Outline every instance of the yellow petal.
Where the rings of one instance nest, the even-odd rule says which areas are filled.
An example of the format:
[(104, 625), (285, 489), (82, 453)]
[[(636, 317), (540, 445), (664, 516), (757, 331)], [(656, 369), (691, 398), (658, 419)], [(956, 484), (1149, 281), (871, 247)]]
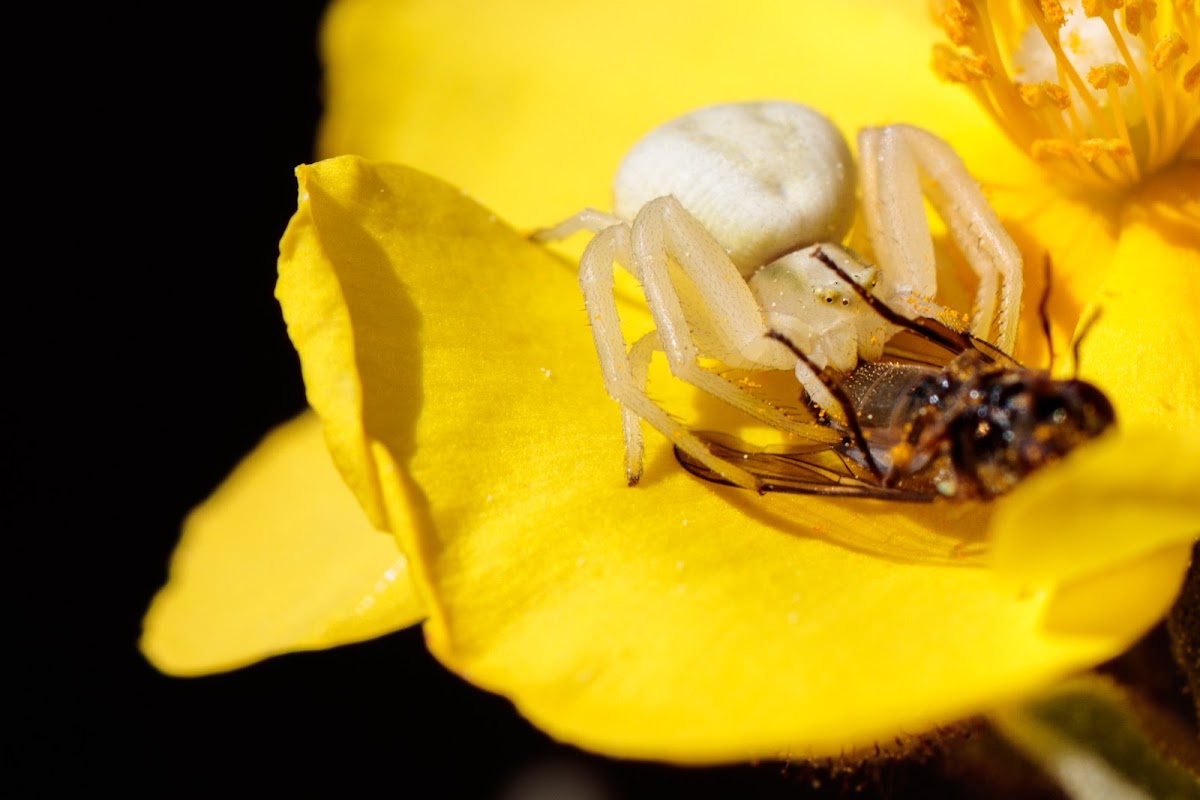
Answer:
[[(549, 225), (585, 206), (609, 207), (608, 190), (618, 162), (635, 139), (660, 123), (697, 107), (736, 100), (789, 99), (826, 111), (852, 141), (858, 127), (912, 121), (955, 139), (981, 142), (966, 155), (996, 166), (998, 152), (1015, 152), (969, 96), (957, 86), (939, 84), (929, 68), (931, 43), (938, 38), (924, 0), (882, 3), (861, 0), (837, 3), (770, 0), (749, 5), (732, 0), (704, 3), (613, 0), (600, 9), (585, 3), (550, 4), (528, 0), (463, 7), (431, 0), (341, 0), (331, 6), (321, 37), (327, 89), (319, 152), (325, 156), (352, 153), (377, 160), (408, 164), (442, 177), (526, 228)], [(993, 175), (1012, 180), (1001, 164)]]
[[(701, 484), (678, 468), (662, 438), (649, 431), (647, 475), (636, 489), (624, 486), (618, 410), (605, 398), (573, 267), (528, 244), (453, 187), (408, 169), (342, 157), (299, 169), (301, 206), (286, 236), (279, 295), (302, 358), (313, 404), (321, 415), (354, 414), (344, 395), (363, 396), (363, 417), (329, 421), (334, 430), (362, 429), (362, 439), (333, 437), (331, 444), (352, 475), (371, 475), (356, 488), (391, 520), (431, 601), (426, 638), (437, 657), (469, 680), (511, 698), (532, 720), (563, 740), (619, 755), (701, 762), (787, 754), (828, 754), (973, 713), (1115, 654), (1156, 619), (1148, 613), (1131, 626), (1079, 635), (1048, 630), (1040, 623), (1048, 595), (1013, 591), (953, 548), (979, 540), (987, 526), (987, 508), (938, 505), (924, 507), (759, 495)], [(410, 528), (402, 513), (407, 501), (419, 510)], [(1156, 572), (1178, 573), (1178, 558)]]
[(1148, 183), (1126, 205), (1120, 234), (1109, 270), (1092, 303), (1101, 315), (1081, 346), (1081, 374), (1104, 389), (1115, 402), (1119, 423), (1127, 428), (1150, 428), (1175, 431), (1200, 429), (1200, 329), (1196, 317), (1200, 304), (1200, 203), (1195, 192), (1200, 183), (1200, 167), (1182, 165)]
[[(1144, 620), (1148, 614), (1161, 617), (1170, 609), (1179, 594), (1179, 588), (1189, 567), (1192, 550), (1192, 543), (1176, 537), (1176, 541), (1142, 554), (1108, 570), (1083, 576), (1079, 580), (1062, 583), (1050, 594), (1040, 622), (1047, 631), (1063, 634), (1112, 636), (1126, 630), (1134, 638), (1144, 630)], [(1103, 607), (1109, 612), (1098, 617), (1096, 609)], [(1129, 602), (1113, 603), (1114, 598), (1127, 598)]]
[[(1016, 587), (1039, 588), (1115, 568), (1168, 546), (1190, 544), (1200, 532), (1200, 430), (1137, 429), (1108, 435), (1070, 455), (1058, 468), (1045, 470), (1028, 478), (1013, 494), (999, 501), (993, 525), (993, 566)], [(1145, 595), (1124, 595), (1126, 604), (1148, 600)], [(1174, 595), (1173, 589), (1163, 605), (1158, 610), (1164, 612)]]
[(1045, 259), (1049, 259), (1052, 270), (1049, 300), (1047, 308), (1053, 341), (1055, 374), (1065, 377), (1073, 368), (1069, 354), (1072, 340), (1082, 314), (1108, 272), (1119, 233), (1120, 204), (1114, 200), (1060, 194), (1044, 175), (1026, 174), (1015, 182), (991, 187), (989, 198), (998, 215), (1021, 249), (1024, 258), (1025, 286), (1022, 323), (1013, 355), (1030, 367), (1048, 367), (1050, 356), (1036, 310), (1045, 289)]
[(171, 563), (169, 583), (157, 594), (146, 616), (140, 647), (157, 668), (176, 675), (193, 675), (236, 668), (282, 652), (318, 648), (367, 639), (411, 625), (425, 616), (409, 580), (407, 562), (390, 536), (372, 529), (331, 463), (315, 416), (306, 414), (272, 432), (209, 499), (190, 514)]

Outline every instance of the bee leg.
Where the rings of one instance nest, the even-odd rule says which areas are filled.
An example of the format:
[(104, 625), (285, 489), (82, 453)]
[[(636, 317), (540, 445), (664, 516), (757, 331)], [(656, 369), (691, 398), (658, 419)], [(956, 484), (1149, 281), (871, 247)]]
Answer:
[(858, 420), (858, 416), (848, 395), (841, 384), (840, 375), (837, 371), (828, 367), (820, 368), (784, 334), (774, 330), (770, 330), (766, 333), (767, 337), (779, 342), (789, 349), (797, 359), (810, 369), (831, 394), (841, 411), (855, 444), (863, 454), (864, 462), (875, 478), (882, 482), (884, 478), (884, 473), (876, 461), (867, 442), (866, 437)]

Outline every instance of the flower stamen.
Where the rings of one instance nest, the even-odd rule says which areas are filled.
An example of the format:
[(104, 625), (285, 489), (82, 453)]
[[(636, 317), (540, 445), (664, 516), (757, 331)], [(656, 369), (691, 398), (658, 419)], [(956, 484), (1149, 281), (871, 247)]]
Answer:
[[(1115, 133), (1115, 129), (1109, 128), (1106, 116), (1101, 113), (1099, 106), (1092, 94), (1086, 90), (1083, 79), (1063, 49), (1058, 31), (1052, 30), (1045, 17), (1035, 12), (1032, 17), (1054, 56), (1060, 84), (1068, 84), (1072, 86), (1086, 106), (1093, 119), (1105, 127), (1107, 133)], [(1077, 50), (1080, 45), (1079, 37), (1072, 35), (1068, 40), (1073, 50)], [(1077, 117), (1075, 131), (1080, 132), (1082, 128)], [(1032, 6), (1031, 0), (1025, 0), (1026, 6)], [(1074, 108), (1068, 107), (1068, 111), (1074, 116)]]
[[(1123, 36), (1118, 29), (1111, 9), (1102, 9), (1099, 14), (1123, 59), (1130, 72), (1137, 95), (1141, 99), (1143, 117), (1146, 121), (1146, 129), (1148, 142), (1147, 146), (1149, 159), (1153, 161), (1157, 156), (1159, 149), (1159, 132), (1155, 114), (1150, 106), (1151, 98), (1144, 82), (1136, 60), (1131, 53)], [(1165, 109), (1169, 114), (1169, 109)]]
[[(1130, 79), (1130, 72), (1123, 64), (1111, 63), (1090, 68), (1087, 78), (1089, 83), (1093, 88), (1106, 90), (1110, 107), (1115, 108), (1120, 106), (1118, 88), (1127, 85)], [(1138, 167), (1135, 160), (1128, 158), (1133, 152), (1130, 135), (1124, 115), (1116, 114), (1115, 121), (1119, 130), (1121, 145), (1120, 151), (1126, 163), (1131, 164), (1135, 179)], [(1085, 152), (1084, 157), (1088, 158)]]
[(983, 57), (975, 55), (964, 55), (947, 46), (939, 43), (934, 49), (934, 70), (945, 80), (967, 84), (992, 77), (993, 73), (991, 66)]
[(1200, 119), (1200, 106), (1191, 95), (1200, 83), (1200, 65), (1189, 63), (1189, 40), (1197, 36), (1197, 15), (1194, 0), (1024, 0), (988, 3), (984, 0), (941, 0), (934, 12), (950, 43), (935, 44), (933, 69), (942, 79), (965, 85), (1015, 142), (1035, 158), (1080, 183), (1095, 186), (1126, 187), (1174, 161)]
[(1152, 62), (1156, 70), (1161, 71), (1176, 59), (1189, 51), (1188, 45), (1177, 32), (1173, 32), (1162, 39), (1155, 45), (1152, 55)]
[[(1124, 21), (1126, 30), (1131, 34), (1136, 36), (1140, 33), (1143, 10), (1143, 3), (1139, 0), (1128, 0), (1124, 10)], [(1153, 19), (1156, 12), (1156, 5), (1153, 0), (1149, 0), (1147, 12), (1149, 19)]]

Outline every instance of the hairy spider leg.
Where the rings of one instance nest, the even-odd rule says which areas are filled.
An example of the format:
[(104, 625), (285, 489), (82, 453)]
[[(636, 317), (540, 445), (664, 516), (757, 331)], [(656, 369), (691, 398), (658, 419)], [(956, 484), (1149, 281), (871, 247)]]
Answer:
[[(623, 233), (616, 260), (641, 282), (657, 329), (671, 331), (667, 346), (662, 345), (663, 336), (643, 337), (630, 350), (631, 365), (641, 364), (641, 377), (635, 382), (644, 394), (650, 357), (655, 349), (666, 352), (673, 375), (770, 426), (803, 437), (809, 427), (755, 397), (749, 396), (727, 379), (702, 368), (697, 361), (700, 354), (666, 270), (664, 258), (674, 259), (699, 288), (704, 301), (714, 306), (727, 306), (721, 320), (728, 327), (742, 330), (732, 334), (722, 326), (725, 353), (703, 353), (734, 367), (753, 367), (785, 370), (793, 367), (788, 361), (763, 363), (739, 352), (740, 342), (751, 342), (765, 334), (761, 311), (747, 283), (718, 242), (674, 197), (667, 196), (648, 202), (631, 227), (620, 218), (588, 207), (554, 226), (531, 233), (530, 238), (538, 242), (557, 241), (582, 230), (598, 233), (615, 226), (623, 227), (642, 242), (632, 255), (627, 235)], [(640, 433), (630, 433), (626, 423), (626, 440), (631, 452), (642, 452)], [(736, 353), (740, 364), (729, 354)]]
[[(760, 487), (756, 478), (744, 470), (711, 454), (704, 443), (647, 397), (637, 378), (644, 387), (644, 366), (639, 366), (640, 376), (634, 376), (626, 349), (613, 291), (614, 265), (620, 262), (636, 274), (637, 266), (620, 258), (629, 254), (629, 227), (623, 223), (601, 230), (589, 243), (580, 261), (579, 281), (589, 318), (606, 391), (622, 408), (626, 444), (627, 482), (635, 485), (641, 477), (640, 457), (632, 464), (637, 452), (629, 453), (630, 429), (636, 427), (636, 419), (630, 425), (625, 410), (645, 420), (677, 446), (731, 483), (758, 491)], [(648, 361), (639, 349), (639, 364)], [(640, 432), (634, 443), (640, 446)]]
[[(765, 401), (743, 391), (728, 379), (701, 366), (698, 359), (702, 356), (712, 357), (731, 367), (779, 370), (791, 370), (795, 360), (783, 351), (756, 347), (767, 331), (757, 299), (721, 245), (674, 197), (666, 196), (649, 202), (638, 215), (631, 228), (631, 250), (663, 350), (673, 375), (757, 420), (778, 430), (812, 438), (809, 422), (795, 420)], [(668, 260), (674, 262), (695, 286), (704, 307), (713, 311), (717, 322), (711, 333), (717, 340), (698, 346), (668, 269)]]
[[(630, 372), (636, 391), (645, 396), (649, 369), (653, 352), (662, 349), (656, 331), (652, 331), (640, 337), (628, 350), (628, 359)], [(644, 442), (639, 417), (629, 408), (622, 404), (622, 424), (626, 454), (626, 468), (627, 476), (640, 476), (644, 455)], [(636, 479), (632, 479), (630, 483), (636, 483)]]
[[(583, 257), (593, 262), (607, 251), (613, 253), (603, 275), (597, 273), (594, 262), (585, 270), (581, 259), (580, 281), (600, 354), (600, 336), (611, 336), (607, 310), (611, 307), (612, 319), (618, 319), (613, 299), (590, 296), (588, 287), (598, 280), (611, 292), (613, 263), (620, 264), (641, 282), (657, 326), (683, 319), (682, 327), (676, 323), (674, 331), (684, 330), (686, 337), (675, 336), (675, 349), (665, 348), (657, 331), (642, 337), (625, 353), (626, 370), (611, 372), (606, 363), (617, 363), (613, 358), (599, 355), (609, 396), (619, 397), (610, 387), (610, 380), (628, 386), (620, 397), (627, 480), (631, 486), (640, 480), (645, 447), (638, 420), (642, 418), (688, 452), (702, 444), (689, 445), (679, 432), (686, 431), (645, 396), (649, 363), (654, 350), (666, 351), (673, 375), (770, 426), (804, 436), (809, 428), (759, 399), (746, 394), (727, 379), (702, 368), (697, 361), (698, 353), (661, 258), (639, 259), (630, 253), (630, 226), (614, 216), (588, 208), (552, 227), (534, 232), (529, 238), (539, 241), (557, 240), (586, 229), (610, 240), (593, 249), (590, 243)], [(668, 207), (693, 228), (682, 237), (692, 244), (702, 236), (728, 261), (723, 248), (670, 196), (646, 205), (651, 214), (658, 214), (661, 207)], [(761, 328), (761, 312), (736, 267), (730, 261), (720, 269), (737, 280), (720, 288), (727, 293), (740, 291), (750, 296), (752, 315)], [(669, 230), (665, 238), (672, 244), (659, 249), (686, 262), (690, 247), (683, 254), (675, 247), (680, 237)], [(755, 489), (758, 483), (744, 471), (732, 467), (746, 477), (732, 482)], [(661, 413), (650, 415), (642, 413), (648, 402)], [(697, 274), (690, 262), (683, 266), (689, 277)], [(674, 307), (665, 314), (655, 313), (666, 303)], [(647, 403), (627, 401), (629, 395), (641, 396)], [(642, 262), (649, 260), (650, 279)], [(620, 337), (619, 321), (615, 323), (616, 337)], [(711, 455), (706, 459), (695, 456), (711, 466)]]
[(860, 166), (864, 216), (868, 235), (886, 281), (896, 297), (931, 298), (937, 290), (932, 236), (924, 210), (923, 194), (945, 222), (951, 238), (979, 280), (970, 330), (975, 337), (993, 342), (1001, 351), (1011, 352), (1015, 343), (1023, 281), (1021, 254), (957, 154), (947, 143), (927, 131), (907, 125), (863, 129), (859, 134)]
[(562, 240), (579, 231), (585, 231), (597, 233), (609, 227), (624, 224), (624, 220), (610, 213), (591, 208), (586, 208), (549, 228), (537, 229), (527, 235), (530, 240), (538, 242), (546, 242)]

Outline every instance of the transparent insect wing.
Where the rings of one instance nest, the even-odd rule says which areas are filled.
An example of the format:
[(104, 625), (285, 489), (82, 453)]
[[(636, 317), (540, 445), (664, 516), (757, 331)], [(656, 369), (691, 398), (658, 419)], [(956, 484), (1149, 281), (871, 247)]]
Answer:
[[(761, 480), (761, 491), (826, 496), (862, 498), (909, 502), (930, 502), (938, 495), (929, 487), (893, 487), (881, 485), (870, 472), (846, 455), (829, 446), (783, 446), (773, 449), (757, 449), (727, 434), (705, 431), (698, 434), (714, 453), (725, 459), (735, 459)], [(711, 482), (733, 485), (677, 447), (674, 453), (680, 464), (692, 474)]]

